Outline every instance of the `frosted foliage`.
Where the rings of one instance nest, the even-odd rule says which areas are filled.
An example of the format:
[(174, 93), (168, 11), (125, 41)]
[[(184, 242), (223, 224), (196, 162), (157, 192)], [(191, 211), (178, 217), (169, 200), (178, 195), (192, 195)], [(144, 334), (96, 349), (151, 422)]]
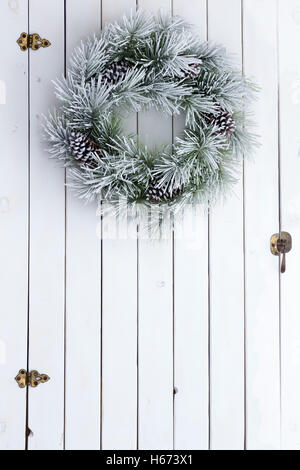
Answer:
[[(241, 157), (250, 152), (256, 146), (256, 138), (251, 130), (252, 126), (247, 109), (256, 92), (255, 86), (236, 70), (223, 47), (199, 40), (192, 27), (180, 18), (161, 14), (155, 15), (139, 11), (107, 26), (98, 35), (83, 43), (75, 50), (66, 75), (55, 83), (59, 107), (46, 118), (45, 130), (50, 156), (69, 168), (69, 183), (80, 197), (89, 200), (106, 200), (120, 209), (129, 208), (134, 214), (148, 207), (155, 211), (165, 212), (166, 207), (173, 213), (189, 203), (213, 201), (222, 192), (232, 185), (239, 173)], [(148, 148), (135, 136), (124, 135), (120, 115), (153, 108), (171, 116), (183, 114), (185, 118), (185, 130), (170, 145), (162, 148)], [(71, 136), (83, 134), (91, 143), (93, 165), (82, 164), (72, 153)]]

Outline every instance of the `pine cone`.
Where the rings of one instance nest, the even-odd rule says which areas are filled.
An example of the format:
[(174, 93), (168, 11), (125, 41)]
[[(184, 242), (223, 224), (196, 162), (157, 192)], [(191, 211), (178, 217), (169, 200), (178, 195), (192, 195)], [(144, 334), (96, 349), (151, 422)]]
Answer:
[(114, 85), (126, 75), (127, 71), (131, 69), (131, 64), (127, 61), (123, 59), (122, 61), (116, 62), (111, 63), (101, 74), (101, 77), (103, 81), (110, 85)]
[(82, 167), (89, 167), (93, 168), (97, 165), (93, 156), (95, 152), (99, 151), (99, 149), (95, 143), (89, 138), (85, 135), (80, 132), (72, 132), (70, 136), (69, 144), (70, 152), (72, 155), (78, 162)]
[(168, 184), (161, 186), (158, 185), (158, 181), (154, 178), (151, 183), (146, 192), (146, 200), (150, 202), (157, 202), (155, 203), (164, 202), (168, 202), (181, 195), (183, 191), (183, 186), (182, 188), (170, 189), (170, 185)]
[(207, 123), (208, 123), (216, 127), (216, 132), (221, 135), (227, 136), (228, 137), (232, 135), (235, 131), (236, 127), (235, 121), (232, 115), (227, 111), (221, 108), (219, 113), (215, 115), (211, 114), (207, 115), (206, 119)]
[(184, 76), (185, 78), (194, 79), (198, 77), (201, 71), (201, 64), (199, 63), (193, 63), (188, 66), (190, 66), (190, 70), (188, 71), (184, 71)]

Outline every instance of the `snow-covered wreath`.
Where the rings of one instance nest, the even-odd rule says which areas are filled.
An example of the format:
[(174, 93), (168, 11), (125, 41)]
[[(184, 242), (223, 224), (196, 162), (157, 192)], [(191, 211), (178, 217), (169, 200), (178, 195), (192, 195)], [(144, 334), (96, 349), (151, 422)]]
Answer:
[[(115, 23), (106, 25), (99, 36), (82, 43), (75, 51), (65, 77), (56, 82), (56, 94), (60, 102), (59, 110), (50, 113), (45, 126), (50, 155), (68, 167), (68, 182), (82, 198), (106, 201), (114, 205), (130, 207), (137, 213), (139, 207), (162, 210), (165, 206), (174, 210), (188, 203), (213, 200), (220, 191), (235, 179), (243, 155), (253, 148), (255, 141), (247, 115), (247, 106), (255, 93), (255, 86), (236, 70), (223, 47), (200, 41), (190, 25), (186, 24), (183, 19), (162, 14), (154, 15), (138, 11)], [(125, 135), (122, 130), (122, 122), (128, 113), (155, 108), (173, 117), (182, 113), (185, 117), (185, 129), (167, 146), (160, 148), (148, 148), (134, 135)]]

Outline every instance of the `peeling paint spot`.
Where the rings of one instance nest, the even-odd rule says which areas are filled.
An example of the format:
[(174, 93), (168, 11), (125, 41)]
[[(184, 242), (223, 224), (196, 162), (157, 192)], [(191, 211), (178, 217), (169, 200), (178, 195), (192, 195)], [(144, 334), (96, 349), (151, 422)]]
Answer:
[(292, 13), (292, 17), (295, 23), (299, 25), (300, 25), (300, 7), (296, 7)]
[(8, 5), (11, 11), (12, 11), (16, 14), (18, 14), (20, 5), (19, 4), (19, 0), (9, 0), (8, 3)]
[(5, 433), (7, 428), (7, 423), (5, 422), (0, 422), (0, 433)]
[(157, 281), (157, 287), (160, 288), (164, 288), (166, 284), (165, 281)]
[(4, 197), (0, 197), (0, 213), (4, 214), (9, 212), (10, 208), (9, 198), (8, 200), (8, 198), (3, 196)]
[(5, 81), (1, 80), (0, 81), (0, 105), (2, 104), (6, 104), (6, 85)]
[(300, 104), (300, 79), (298, 79), (293, 81), (291, 86), (292, 90), (292, 103), (296, 105)]

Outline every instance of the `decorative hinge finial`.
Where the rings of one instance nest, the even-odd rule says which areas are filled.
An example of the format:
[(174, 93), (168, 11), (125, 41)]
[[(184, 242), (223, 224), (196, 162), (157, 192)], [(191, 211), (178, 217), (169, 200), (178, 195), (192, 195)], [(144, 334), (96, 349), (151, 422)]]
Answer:
[(38, 50), (41, 47), (45, 48), (50, 46), (51, 42), (50, 41), (46, 39), (42, 39), (37, 33), (32, 34), (28, 34), (24, 32), (23, 32), (17, 40), (17, 42), (19, 46), (22, 51), (26, 51), (29, 47), (30, 48), (34, 50)]
[(15, 378), (20, 388), (25, 388), (26, 386), (30, 386), (34, 388), (38, 386), (40, 383), (44, 383), (50, 380), (49, 376), (45, 374), (40, 374), (38, 371), (34, 370), (28, 373), (25, 369), (21, 369), (18, 374)]

